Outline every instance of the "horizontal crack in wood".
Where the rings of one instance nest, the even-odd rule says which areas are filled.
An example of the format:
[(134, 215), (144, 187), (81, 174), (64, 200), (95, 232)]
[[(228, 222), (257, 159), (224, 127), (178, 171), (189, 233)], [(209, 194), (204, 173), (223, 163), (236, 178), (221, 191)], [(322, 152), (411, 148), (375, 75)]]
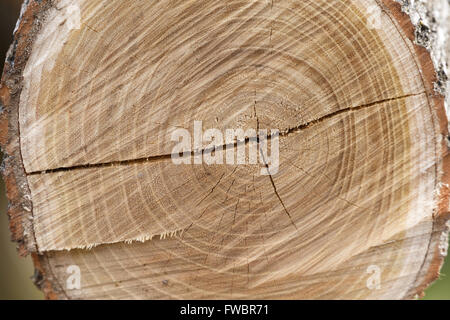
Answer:
[[(96, 168), (104, 168), (122, 166), (127, 166), (135, 164), (152, 163), (169, 160), (174, 156), (181, 156), (178, 154), (167, 154), (163, 155), (152, 156), (136, 159), (111, 161), (103, 163), (83, 164), (66, 167), (61, 167), (52, 169), (35, 171), (27, 173), (28, 176), (52, 173), (55, 173)], [(397, 97), (384, 99), (370, 103), (352, 107), (345, 108), (308, 122), (295, 127), (290, 128), (279, 132), (279, 137), (285, 137), (293, 133), (297, 133), (311, 127), (312, 126), (346, 113), (353, 112), (385, 103), (405, 99), (411, 97), (427, 94), (427, 92), (420, 92), (422, 93), (410, 94)], [(236, 148), (241, 144), (247, 144), (252, 140), (257, 141), (259, 137), (248, 137), (244, 140), (240, 140), (232, 143), (219, 146), (215, 146), (197, 151), (191, 151), (189, 155), (183, 157), (193, 157), (198, 155), (212, 153), (217, 148), (222, 148), (222, 150), (229, 148)], [(273, 134), (268, 134), (266, 139), (270, 141), (275, 135)]]
[(286, 131), (280, 134), (280, 136), (286, 136), (292, 133), (296, 133), (308, 128), (313, 125), (320, 123), (333, 118), (339, 115), (344, 114), (350, 112), (354, 112), (363, 109), (372, 107), (381, 104), (405, 99), (411, 97), (427, 94), (427, 92), (420, 92), (422, 93), (409, 94), (393, 98), (389, 98), (357, 106), (345, 108), (332, 113), (326, 115), (322, 117), (308, 122), (304, 124), (300, 125), (296, 127), (290, 128)]

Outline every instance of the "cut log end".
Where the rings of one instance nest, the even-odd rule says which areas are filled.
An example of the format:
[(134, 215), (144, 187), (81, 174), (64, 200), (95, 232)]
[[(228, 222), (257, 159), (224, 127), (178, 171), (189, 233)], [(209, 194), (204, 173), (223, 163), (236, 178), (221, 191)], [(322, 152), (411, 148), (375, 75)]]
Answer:
[[(442, 20), (427, 25), (423, 11), (402, 1), (383, 0), (315, 1), (110, 1), (94, 0), (32, 1), (26, 1), (3, 74), (1, 88), (0, 142), (4, 153), (3, 174), (8, 190), (11, 231), (23, 254), (31, 252), (37, 269), (35, 280), (49, 298), (65, 298), (298, 299), (393, 299), (417, 297), (437, 277), (448, 247), (450, 174), (448, 122), (445, 105), (445, 43), (437, 36)], [(176, 150), (174, 139), (189, 136), (189, 144)], [(229, 129), (245, 132), (227, 141)], [(71, 282), (73, 269), (80, 277), (79, 287)]]

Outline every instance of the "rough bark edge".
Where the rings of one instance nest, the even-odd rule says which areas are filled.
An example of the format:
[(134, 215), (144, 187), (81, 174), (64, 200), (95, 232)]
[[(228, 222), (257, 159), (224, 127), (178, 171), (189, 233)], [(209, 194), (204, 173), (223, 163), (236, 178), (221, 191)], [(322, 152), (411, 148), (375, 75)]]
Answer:
[[(17, 248), (20, 256), (25, 256), (38, 251), (34, 234), (31, 196), (22, 159), (20, 144), (19, 111), (19, 101), (22, 88), (22, 73), (29, 57), (35, 38), (41, 27), (42, 23), (45, 19), (45, 13), (53, 4), (53, 0), (25, 0), (22, 5), (21, 13), (15, 29), (13, 43), (8, 51), (0, 84), (0, 146), (3, 153), (3, 160), (0, 170), (6, 186), (6, 193), (8, 201), (8, 209), (9, 225), (11, 233), (11, 240), (17, 243)], [(45, 294), (46, 298), (54, 299), (61, 295), (61, 289), (55, 290), (54, 282), (45, 270), (51, 270), (43, 268), (40, 262), (44, 258), (33, 254), (35, 269), (34, 282)]]
[(403, 12), (407, 13), (410, 17), (412, 22), (415, 27), (415, 43), (427, 49), (430, 53), (437, 75), (437, 79), (434, 85), (435, 90), (446, 97), (445, 104), (445, 109), (447, 113), (447, 118), (450, 118), (450, 97), (447, 93), (449, 92), (448, 71), (448, 66), (450, 51), (449, 33), (450, 31), (450, 0), (395, 0), (401, 4)]
[[(31, 51), (33, 43), (48, 10), (53, 4), (53, 0), (24, 0), (21, 15), (14, 31), (14, 41), (8, 53), (0, 85), (0, 145), (4, 154), (1, 170), (7, 189), (8, 204), (8, 213), (13, 241), (17, 242), (19, 254), (25, 256), (31, 252), (35, 268), (34, 283), (44, 292), (46, 299), (68, 299), (53, 274), (46, 254), (39, 255), (34, 235), (31, 197), (23, 164), (20, 147), (20, 134), (18, 120), (19, 99), (22, 87), (22, 73)], [(425, 260), (414, 285), (409, 290), (405, 298), (414, 298), (423, 295), (426, 288), (437, 279), (447, 252), (450, 213), (449, 203), (450, 197), (450, 140), (448, 130), (448, 121), (444, 96), (447, 82), (446, 64), (436, 64), (436, 50), (432, 40), (436, 30), (432, 28), (424, 28), (424, 19), (414, 24), (411, 15), (416, 13), (413, 0), (378, 0), (405, 37), (410, 40), (413, 53), (417, 59), (429, 100), (438, 121), (442, 137), (442, 164), (443, 172), (438, 195), (439, 199), (433, 222), (433, 230)], [(427, 17), (433, 16), (428, 10)], [(428, 23), (437, 23), (431, 19)], [(437, 62), (442, 62), (442, 58)]]
[(437, 192), (437, 206), (434, 211), (432, 232), (427, 252), (421, 268), (416, 277), (415, 283), (409, 289), (404, 299), (416, 299), (424, 296), (424, 291), (438, 278), (448, 250), (448, 237), (450, 226), (450, 185), (450, 142), (446, 101), (445, 95), (447, 91), (447, 61), (445, 43), (441, 43), (437, 36), (438, 28), (448, 26), (438, 25), (442, 22), (434, 16), (433, 7), (435, 3), (431, 2), (408, 0), (381, 0), (386, 11), (395, 20), (394, 22), (402, 33), (410, 42), (412, 50), (422, 74), (423, 83), (428, 94), (429, 105), (436, 117), (442, 138), (440, 157), (441, 172), (438, 172), (440, 180)]
[[(0, 86), (0, 143), (3, 154), (3, 161), (1, 166), (1, 170), (6, 186), (8, 202), (8, 214), (10, 221), (10, 227), (12, 234), (12, 240), (18, 243), (18, 247), (20, 255), (25, 255), (30, 251), (35, 251), (35, 243), (33, 234), (30, 192), (29, 191), (21, 157), (18, 120), (18, 101), (21, 90), (21, 74), (28, 56), (29, 47), (31, 47), (32, 37), (30, 34), (34, 33), (35, 26), (33, 14), (39, 9), (37, 4), (33, 5), (25, 1), (22, 7), (22, 13), (19, 21), (20, 25), (15, 35), (13, 43), (8, 51)], [(26, 14), (24, 11), (29, 8)]]

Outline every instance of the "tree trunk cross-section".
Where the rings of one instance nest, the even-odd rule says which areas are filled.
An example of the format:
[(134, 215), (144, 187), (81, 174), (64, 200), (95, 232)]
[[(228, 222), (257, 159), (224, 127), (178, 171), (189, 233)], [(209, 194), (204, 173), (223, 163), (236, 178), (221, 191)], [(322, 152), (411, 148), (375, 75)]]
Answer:
[[(446, 108), (445, 18), (432, 16), (448, 8), (446, 0), (431, 3), (387, 0), (258, 0), (218, 1), (26, 0), (2, 77), (0, 142), (4, 152), (3, 174), (7, 185), (12, 234), (21, 254), (32, 253), (37, 272), (35, 279), (48, 298), (250, 299), (311, 299), (414, 298), (435, 280), (447, 251), (450, 183), (449, 141)], [(279, 172), (263, 175), (259, 164), (174, 164), (172, 134), (181, 128), (193, 133), (194, 121), (201, 121), (204, 129), (279, 130)], [(80, 288), (68, 287), (68, 268), (75, 266), (80, 269)]]

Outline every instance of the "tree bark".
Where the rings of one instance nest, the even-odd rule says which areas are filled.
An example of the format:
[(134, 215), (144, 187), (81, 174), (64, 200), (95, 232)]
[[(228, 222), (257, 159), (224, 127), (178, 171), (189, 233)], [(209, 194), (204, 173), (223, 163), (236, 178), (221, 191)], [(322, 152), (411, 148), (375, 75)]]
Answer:
[[(343, 1), (168, 1), (30, 0), (25, 2), (3, 73), (1, 87), (0, 143), (5, 154), (2, 172), (7, 185), (12, 236), (22, 255), (32, 253), (36, 268), (35, 281), (51, 299), (119, 298), (246, 299), (406, 299), (420, 296), (429, 284), (436, 279), (448, 248), (450, 159), (446, 95), (447, 87), (448, 1), (347, 0)], [(201, 120), (203, 130), (225, 135), (228, 129), (241, 129), (250, 133), (243, 139), (214, 141), (214, 145), (228, 148), (211, 152), (207, 141), (188, 145), (183, 165), (174, 163), (174, 134), (190, 132), (194, 142), (198, 136), (193, 126)], [(252, 145), (260, 148), (265, 137), (273, 155), (279, 140), (279, 165), (274, 172), (262, 152), (257, 153), (258, 164), (251, 161)], [(243, 144), (246, 155), (242, 164), (225, 160), (229, 149), (236, 153)], [(224, 163), (205, 164), (206, 156), (222, 159)], [(69, 283), (79, 272), (80, 288)]]

